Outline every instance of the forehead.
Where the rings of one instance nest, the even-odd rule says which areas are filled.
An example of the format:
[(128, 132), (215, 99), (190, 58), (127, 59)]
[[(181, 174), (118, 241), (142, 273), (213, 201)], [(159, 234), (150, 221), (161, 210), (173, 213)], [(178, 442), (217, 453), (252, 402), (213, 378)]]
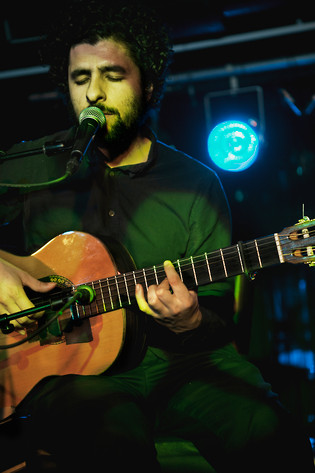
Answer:
[(86, 43), (81, 43), (71, 48), (69, 58), (69, 68), (80, 66), (98, 64), (119, 64), (128, 69), (137, 67), (134, 63), (126, 46), (112, 39), (104, 39), (93, 45)]

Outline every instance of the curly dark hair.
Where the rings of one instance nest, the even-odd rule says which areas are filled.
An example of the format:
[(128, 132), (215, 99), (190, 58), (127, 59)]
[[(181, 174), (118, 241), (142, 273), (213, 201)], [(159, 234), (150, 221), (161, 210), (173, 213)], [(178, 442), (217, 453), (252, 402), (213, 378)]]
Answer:
[(97, 1), (93, 0), (73, 0), (71, 4), (67, 6), (67, 10), (62, 11), (61, 19), (56, 19), (41, 51), (41, 57), (43, 62), (50, 65), (50, 73), (57, 86), (68, 96), (68, 88), (67, 73), (70, 48), (84, 42), (94, 45), (101, 39), (111, 38), (124, 44), (128, 49), (133, 60), (140, 70), (144, 90), (153, 84), (153, 92), (147, 109), (158, 107), (163, 94), (166, 75), (172, 56), (172, 51), (169, 32), (167, 27), (153, 11), (141, 3), (130, 1), (126, 3), (110, 0)]

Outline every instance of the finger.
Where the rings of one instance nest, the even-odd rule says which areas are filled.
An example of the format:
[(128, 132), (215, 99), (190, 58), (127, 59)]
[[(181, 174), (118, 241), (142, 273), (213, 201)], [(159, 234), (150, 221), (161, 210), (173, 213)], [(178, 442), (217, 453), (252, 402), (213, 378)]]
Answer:
[(56, 283), (52, 282), (44, 282), (37, 279), (26, 273), (23, 273), (22, 277), (21, 275), (21, 280), (24, 286), (28, 286), (28, 287), (36, 292), (47, 292), (51, 290), (55, 287), (56, 287)]
[(8, 313), (6, 309), (2, 303), (0, 303), (0, 316), (3, 315), (7, 314)]
[(170, 291), (170, 285), (168, 280), (167, 277), (161, 282), (161, 284), (160, 282), (158, 286), (154, 285), (148, 287), (150, 288), (151, 287), (160, 288), (164, 290), (166, 290)]
[(18, 322), (16, 318), (15, 320), (11, 320), (10, 323), (14, 326), (15, 330), (17, 330), (21, 335), (25, 335), (26, 333), (26, 331), (23, 325)]
[(38, 319), (42, 317), (45, 313), (45, 311), (40, 311), (42, 312), (37, 312), (33, 313), (30, 317), (29, 315), (29, 318), (32, 322), (33, 319)]
[(27, 301), (24, 305), (24, 301), (23, 297), (10, 298), (8, 297), (1, 300), (2, 304), (2, 306), (5, 310), (5, 313), (12, 314), (18, 313), (19, 312), (25, 308), (29, 308), (31, 305), (30, 301)]
[(137, 285), (136, 288), (136, 299), (139, 307), (141, 311), (151, 316), (160, 324), (169, 328), (174, 322), (172, 318), (166, 317), (152, 310), (152, 309), (145, 299), (144, 294), (143, 288), (141, 285)]
[(139, 309), (143, 312), (149, 315), (155, 315), (151, 308), (150, 307), (145, 298), (144, 293), (143, 287), (139, 284), (136, 284), (136, 288), (135, 295)]
[(167, 279), (172, 288), (177, 285), (179, 284), (183, 285), (179, 275), (175, 269), (175, 268), (172, 262), (168, 260), (165, 260), (163, 266), (164, 264), (164, 268)]
[(186, 286), (181, 279), (179, 275), (175, 269), (174, 266), (171, 261), (167, 260), (164, 263), (164, 268), (167, 279), (175, 295), (182, 296), (187, 295), (188, 290)]
[[(30, 325), (34, 323), (34, 320), (26, 316), (25, 316), (10, 320), (10, 322), (19, 332), (25, 334), (24, 327)], [(22, 311), (21, 310), (18, 306), (14, 306), (12, 303), (11, 308), (12, 312), (9, 312), (11, 316), (13, 314), (17, 314)]]
[(170, 287), (169, 283), (167, 279), (165, 279), (157, 286), (155, 285), (149, 286), (147, 293), (147, 301), (149, 305), (153, 310), (159, 314), (162, 314), (167, 309), (170, 302), (172, 298), (172, 295), (170, 291)]
[[(23, 327), (18, 321), (17, 319), (12, 319), (14, 320), (7, 320), (8, 325), (9, 324), (12, 324), (15, 330), (17, 330), (21, 335), (25, 335), (26, 332), (25, 331)], [(10, 312), (8, 312), (7, 308), (1, 304), (0, 305), (0, 315), (2, 316), (6, 315), (10, 315)], [(13, 311), (12, 313), (20, 312), (17, 306), (15, 307), (12, 303), (11, 307)]]
[[(27, 297), (22, 289), (16, 292), (14, 299), (13, 297), (6, 297), (2, 302), (1, 307), (4, 309), (3, 312), (9, 314), (17, 314), (23, 311), (34, 307), (34, 305)], [(12, 325), (17, 329), (23, 329), (23, 326), (29, 325), (35, 322), (32, 318), (25, 316), (14, 319), (11, 320)]]
[(25, 335), (26, 333), (25, 328), (35, 323), (37, 318), (41, 317), (43, 314), (43, 312), (39, 313), (33, 314), (29, 317), (26, 316), (20, 317), (16, 319), (11, 320), (10, 322), (14, 327), (20, 334)]
[[(25, 272), (22, 278), (21, 278), (23, 285), (28, 287), (36, 292), (44, 293), (50, 291), (56, 287), (56, 283), (52, 282), (44, 282), (37, 279), (26, 273)], [(29, 300), (23, 289), (20, 293), (20, 296), (18, 300), (18, 304), (21, 310), (26, 310), (36, 306)], [(40, 312), (32, 313), (32, 315), (28, 317), (24, 317), (17, 320), (23, 325), (29, 325), (34, 323), (34, 319), (38, 319), (42, 317), (45, 311)]]

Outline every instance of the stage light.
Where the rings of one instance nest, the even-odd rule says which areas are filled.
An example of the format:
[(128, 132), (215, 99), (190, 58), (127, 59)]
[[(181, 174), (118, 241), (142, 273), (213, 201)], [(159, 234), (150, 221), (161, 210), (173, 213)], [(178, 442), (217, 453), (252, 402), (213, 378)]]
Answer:
[(220, 168), (227, 171), (236, 172), (243, 171), (253, 164), (257, 157), (259, 149), (259, 139), (253, 127), (242, 121), (227, 120), (220, 123), (213, 128), (208, 137), (208, 153), (213, 162)]

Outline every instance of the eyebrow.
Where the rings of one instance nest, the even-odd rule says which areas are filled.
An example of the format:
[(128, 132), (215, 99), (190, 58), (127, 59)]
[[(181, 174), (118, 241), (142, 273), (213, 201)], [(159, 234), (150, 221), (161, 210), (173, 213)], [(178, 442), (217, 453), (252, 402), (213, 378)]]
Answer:
[[(123, 67), (118, 65), (111, 65), (109, 66), (102, 66), (98, 67), (98, 70), (103, 73), (112, 72), (123, 74), (126, 74), (127, 70)], [(71, 79), (74, 80), (83, 75), (90, 75), (91, 71), (90, 69), (84, 68), (77, 68), (72, 71), (70, 75)]]

